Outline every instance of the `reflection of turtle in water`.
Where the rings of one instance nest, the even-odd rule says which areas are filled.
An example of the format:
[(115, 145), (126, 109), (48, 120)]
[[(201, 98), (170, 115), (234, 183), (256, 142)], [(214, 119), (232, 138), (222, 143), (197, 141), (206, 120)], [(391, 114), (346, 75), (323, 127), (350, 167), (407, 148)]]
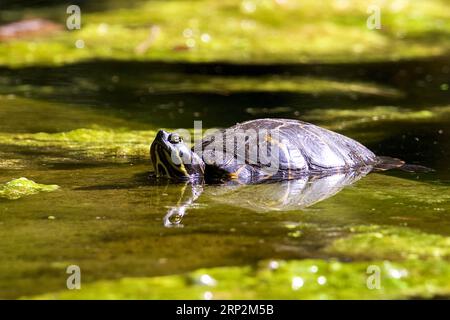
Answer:
[(357, 181), (366, 175), (368, 171), (351, 171), (353, 172), (340, 173), (324, 176), (306, 176), (296, 179), (287, 180), (268, 183), (262, 183), (246, 185), (228, 184), (205, 188), (204, 193), (212, 199), (217, 202), (248, 209), (257, 212), (297, 210), (308, 207), (316, 203), (324, 200), (334, 195), (340, 191), (345, 187)]
[[(151, 146), (150, 153), (155, 172), (158, 177), (166, 177), (178, 180), (187, 180), (198, 186), (202, 181), (211, 182), (227, 182), (227, 184), (251, 184), (267, 182), (286, 181), (300, 179), (299, 181), (311, 181), (313, 176), (317, 178), (338, 174), (359, 177), (373, 170), (385, 170), (393, 168), (414, 169), (398, 159), (387, 157), (378, 157), (368, 149), (354, 140), (326, 129), (302, 121), (283, 119), (260, 119), (242, 123), (207, 136), (190, 150), (178, 134), (160, 130)], [(316, 201), (305, 201), (312, 203), (318, 201), (322, 198), (318, 193)]]
[(337, 173), (330, 175), (322, 176), (306, 175), (300, 178), (281, 181), (271, 181), (266, 183), (244, 184), (233, 183), (232, 181), (217, 185), (204, 185), (196, 183), (192, 184), (187, 182), (180, 185), (180, 189), (179, 201), (175, 205), (170, 207), (164, 219), (164, 226), (181, 226), (181, 221), (187, 209), (191, 207), (200, 195), (204, 196), (211, 201), (257, 212), (282, 211), (297, 210), (308, 207), (335, 195), (345, 187), (357, 181), (369, 172), (360, 170), (343, 173)]

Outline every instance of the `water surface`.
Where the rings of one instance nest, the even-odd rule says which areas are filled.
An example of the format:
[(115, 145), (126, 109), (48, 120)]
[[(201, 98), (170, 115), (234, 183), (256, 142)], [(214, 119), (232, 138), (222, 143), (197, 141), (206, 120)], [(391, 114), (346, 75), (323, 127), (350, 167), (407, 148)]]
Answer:
[[(66, 267), (71, 264), (80, 265), (83, 276), (83, 286), (103, 281), (182, 274), (201, 268), (236, 266), (255, 266), (263, 260), (329, 261), (333, 259), (347, 263), (365, 263), (372, 260), (405, 261), (401, 253), (416, 248), (414, 262), (425, 264), (432, 256), (447, 269), (449, 256), (443, 246), (437, 258), (432, 251), (438, 249), (413, 233), (404, 235), (399, 229), (449, 240), (450, 232), (450, 169), (450, 148), (449, 61), (445, 58), (397, 63), (317, 65), (242, 66), (223, 64), (173, 64), (100, 61), (57, 67), (3, 68), (0, 73), (0, 183), (24, 176), (42, 184), (58, 184), (59, 190), (14, 200), (0, 199), (0, 298), (15, 298), (38, 295), (66, 290)], [(194, 120), (202, 120), (205, 128), (230, 126), (237, 122), (262, 117), (282, 117), (306, 120), (336, 130), (360, 141), (378, 154), (392, 156), (435, 169), (433, 173), (408, 173), (397, 171), (370, 174), (331, 197), (307, 207), (262, 209), (245, 202), (247, 196), (266, 204), (264, 197), (271, 189), (259, 190), (251, 185), (228, 195), (218, 186), (205, 186), (205, 191), (188, 209), (182, 221), (183, 227), (166, 228), (163, 220), (168, 210), (177, 205), (186, 185), (148, 179), (152, 169), (147, 150), (158, 128), (192, 128)], [(374, 251), (359, 252), (357, 245), (330, 250), (338, 242), (354, 234), (354, 228), (377, 227), (400, 240), (402, 245), (387, 251), (388, 244), (374, 243)], [(298, 295), (288, 286), (283, 293), (292, 298), (318, 296)], [(156, 285), (152, 290), (167, 299), (173, 296)], [(421, 272), (417, 281), (426, 284), (433, 276), (426, 277)], [(362, 287), (353, 291), (355, 297), (368, 290)], [(410, 295), (426, 295), (419, 290)]]

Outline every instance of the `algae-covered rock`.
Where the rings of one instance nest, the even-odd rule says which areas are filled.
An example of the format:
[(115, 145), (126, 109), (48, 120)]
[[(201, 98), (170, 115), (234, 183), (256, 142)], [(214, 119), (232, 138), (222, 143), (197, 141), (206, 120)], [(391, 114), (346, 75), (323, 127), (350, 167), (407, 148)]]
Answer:
[(11, 200), (15, 200), (25, 196), (32, 195), (42, 192), (49, 192), (57, 190), (60, 187), (56, 185), (49, 185), (39, 184), (33, 181), (23, 177), (21, 178), (12, 180), (0, 186), (0, 198), (5, 198)]

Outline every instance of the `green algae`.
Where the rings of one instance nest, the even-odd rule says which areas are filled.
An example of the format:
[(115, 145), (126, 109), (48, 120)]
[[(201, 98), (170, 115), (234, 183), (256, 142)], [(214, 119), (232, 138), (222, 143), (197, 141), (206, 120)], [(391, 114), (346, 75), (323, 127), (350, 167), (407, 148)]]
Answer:
[(335, 241), (325, 250), (329, 253), (349, 257), (372, 259), (395, 259), (450, 260), (450, 237), (443, 236), (434, 234), (430, 234), (409, 228), (405, 228), (373, 225), (371, 226), (359, 226), (351, 228), (351, 232), (356, 233), (347, 238), (343, 238)]
[[(428, 183), (376, 174), (371, 175), (333, 197), (312, 207), (311, 211), (268, 212), (263, 215), (235, 206), (231, 207), (200, 197), (197, 205), (189, 209), (182, 228), (164, 230), (161, 219), (168, 209), (177, 203), (182, 186), (167, 184), (149, 186), (133, 178), (134, 174), (146, 172), (148, 165), (130, 167), (73, 169), (65, 171), (64, 194), (54, 193), (51, 198), (32, 203), (40, 209), (29, 208), (30, 204), (3, 211), (1, 229), (16, 224), (16, 229), (1, 234), (1, 260), (14, 262), (0, 264), (0, 271), (5, 278), (1, 287), (6, 296), (17, 297), (17, 291), (28, 297), (70, 299), (86, 298), (193, 299), (283, 298), (292, 299), (426, 298), (449, 295), (448, 279), (449, 275), (448, 226), (445, 222), (445, 211), (436, 212), (423, 198), (428, 189), (430, 199), (448, 196), (444, 185), (431, 192)], [(70, 291), (65, 289), (65, 268), (71, 264), (80, 265), (82, 272), (82, 290)], [(367, 268), (371, 265), (380, 266), (382, 278), (380, 291), (366, 288)], [(408, 197), (417, 197), (414, 211), (405, 209), (404, 200), (400, 195), (408, 193)], [(215, 279), (215, 286), (201, 284), (204, 273)], [(54, 179), (62, 173), (45, 172), (48, 179)], [(300, 276), (304, 285), (296, 290), (292, 290), (293, 280), (299, 286)], [(383, 213), (372, 212), (371, 208), (386, 208), (390, 209)], [(48, 200), (59, 205), (46, 208)], [(416, 227), (400, 227), (406, 221)], [(372, 195), (384, 188), (382, 197)], [(30, 251), (30, 245), (37, 243), (38, 249)], [(437, 225), (426, 226), (433, 218)], [(447, 203), (440, 203), (439, 207), (448, 207)], [(47, 216), (55, 216), (56, 220), (48, 220)], [(436, 214), (444, 215), (436, 221)], [(389, 220), (397, 216), (402, 220)]]
[[(450, 275), (450, 264), (443, 262), (421, 262), (412, 260), (399, 263), (395, 262), (379, 261), (343, 263), (344, 262), (308, 259), (306, 260), (276, 261), (261, 261), (258, 266), (228, 267), (201, 269), (187, 274), (148, 278), (124, 278), (117, 281), (101, 281), (83, 286), (80, 290), (64, 291), (32, 297), (38, 299), (228, 299), (373, 299), (386, 298), (397, 299), (440, 296), (450, 295), (448, 279)], [(380, 269), (380, 287), (371, 289), (367, 285), (370, 274), (369, 265)]]
[[(106, 78), (92, 79), (80, 77), (72, 80), (72, 91), (86, 96), (99, 94), (101, 92), (114, 90), (123, 90), (133, 86), (135, 92), (141, 95), (150, 93), (154, 95), (158, 94), (203, 93), (228, 95), (233, 93), (260, 92), (274, 93), (276, 92), (321, 95), (365, 96), (379, 98), (387, 98), (397, 101), (405, 96), (401, 90), (371, 82), (341, 81), (316, 77), (308, 77), (285, 75), (274, 75), (253, 77), (249, 76), (235, 76), (187, 75), (179, 73), (161, 73), (153, 74), (143, 74), (138, 80), (133, 74), (125, 74), (121, 76), (115, 75), (113, 80)], [(33, 84), (16, 85), (14, 79), (0, 78), (0, 92), (22, 96), (26, 95), (44, 98), (68, 95), (67, 87), (55, 85), (54, 86)], [(98, 122), (115, 124), (120, 125), (119, 119), (110, 116), (105, 119), (98, 119)], [(21, 99), (15, 103), (15, 96), (10, 103), (20, 106), (24, 104), (30, 104), (29, 100)], [(258, 112), (258, 108), (248, 108), (251, 114)], [(92, 118), (95, 116), (88, 113), (89, 109), (83, 111)], [(327, 120), (330, 116), (329, 110), (325, 110)], [(8, 99), (0, 95), (0, 100)], [(292, 107), (285, 111), (293, 111)], [(275, 113), (276, 109), (271, 111)]]
[[(17, 67), (40, 65), (58, 66), (93, 59), (178, 62), (293, 63), (275, 71), (280, 75), (202, 75), (201, 66), (193, 72), (173, 72), (172, 65), (162, 71), (144, 64), (101, 64), (94, 70), (96, 62), (56, 68), (6, 69), (0, 78), (0, 118), (9, 120), (0, 122), (0, 176), (4, 182), (19, 176), (60, 185), (60, 191), (0, 203), (0, 298), (55, 298), (66, 299), (131, 298), (226, 299), (251, 298), (322, 299), (345, 298), (351, 299), (424, 298), (449, 297), (449, 208), (447, 128), (450, 115), (446, 99), (446, 61), (416, 77), (423, 65), (418, 59), (408, 70), (408, 76), (396, 83), (396, 75), (382, 68), (403, 69), (388, 61), (448, 54), (449, 12), (444, 1), (383, 1), (382, 6), (382, 30), (365, 29), (367, 1), (294, 2), (256, 1), (206, 1), (151, 1), (126, 9), (92, 12), (83, 9), (83, 29), (56, 35), (0, 43), (0, 65)], [(237, 203), (232, 206), (211, 197), (200, 197), (183, 218), (183, 228), (165, 229), (161, 219), (180, 200), (180, 185), (149, 182), (148, 149), (158, 127), (192, 126), (193, 113), (203, 112), (207, 105), (211, 113), (200, 114), (206, 125), (226, 126), (252, 117), (281, 116), (310, 121), (356, 138), (371, 147), (391, 145), (391, 139), (411, 132), (422, 140), (396, 153), (437, 169), (436, 174), (371, 174), (333, 197), (302, 210), (258, 213)], [(368, 74), (374, 70), (358, 63), (342, 65), (341, 72), (318, 72), (319, 76), (292, 76), (303, 69), (289, 70), (299, 62), (359, 62), (380, 59), (381, 78)], [(67, 265), (78, 264), (82, 272), (82, 290), (66, 290)], [(381, 290), (367, 289), (368, 266), (381, 267)], [(430, 72), (433, 79), (424, 90), (414, 84)], [(54, 18), (64, 24), (65, 8), (59, 6)], [(77, 50), (75, 40), (83, 39), (86, 47)], [(49, 10), (33, 10), (28, 16), (46, 14)], [(404, 147), (402, 142), (392, 141), (393, 147)], [(153, 29), (156, 37), (149, 41)], [(314, 64), (304, 66), (310, 71)]]
[(311, 110), (303, 118), (309, 121), (324, 123), (328, 127), (333, 130), (355, 129), (357, 127), (361, 127), (368, 126), (372, 123), (393, 122), (402, 122), (419, 123), (425, 121), (438, 123), (450, 118), (450, 106), (441, 106), (427, 107), (426, 109), (418, 110), (412, 108), (408, 108), (393, 106), (378, 106), (368, 109), (359, 108), (349, 109), (321, 109)]
[(129, 157), (142, 158), (149, 157), (149, 145), (156, 135), (155, 131), (139, 131), (117, 130), (107, 129), (103, 130), (99, 129), (77, 129), (68, 132), (52, 133), (16, 134), (12, 134), (6, 133), (0, 134), (0, 144), (19, 147), (27, 147), (37, 149), (57, 149), (64, 150), (67, 156), (77, 157), (98, 158), (124, 158)]
[[(323, 250), (327, 255), (366, 260), (368, 261), (341, 262), (335, 259), (276, 260), (260, 261), (257, 264), (231, 267), (204, 268), (183, 274), (158, 277), (128, 278), (112, 281), (105, 280), (87, 284), (79, 291), (60, 291), (31, 297), (35, 299), (262, 299), (385, 299), (430, 298), (436, 296), (448, 296), (450, 292), (448, 280), (450, 276), (450, 238), (434, 234), (429, 234), (408, 228), (391, 227), (372, 225), (351, 227), (351, 232), (357, 234), (344, 238), (335, 240)], [(380, 274), (379, 287), (375, 288), (368, 286), (374, 269)]]
[[(408, 127), (413, 128), (414, 126), (423, 125), (436, 126), (436, 131), (442, 133), (450, 116), (450, 106), (446, 105), (428, 106), (426, 108), (416, 107), (410, 108), (388, 105), (382, 106), (375, 106), (371, 108), (360, 108), (357, 106), (350, 108), (345, 107), (341, 109), (319, 108), (310, 110), (305, 112), (301, 119), (350, 136), (353, 138), (366, 143), (374, 143), (394, 137), (398, 136)], [(383, 127), (389, 127), (390, 130), (379, 130)], [(427, 143), (437, 143), (436, 139), (435, 141)]]
[[(93, 125), (92, 128), (82, 128), (64, 132), (48, 133), (44, 132), (32, 133), (0, 133), (0, 144), (11, 146), (35, 148), (54, 148), (67, 151), (67, 155), (94, 158), (123, 158), (127, 157), (148, 158), (149, 145), (156, 135), (156, 130), (144, 130), (114, 129)], [(438, 124), (450, 117), (450, 106), (439, 106), (417, 111), (399, 107), (382, 106), (369, 109), (344, 109), (340, 110), (324, 109), (313, 109), (300, 118), (325, 126), (330, 129), (341, 131), (349, 130), (353, 132), (360, 127), (367, 127), (371, 124), (391, 122), (418, 123), (422, 121), (433, 121)], [(270, 112), (262, 108), (249, 108), (245, 112), (256, 115)], [(376, 140), (389, 132), (379, 132), (371, 138)], [(364, 137), (368, 136), (371, 130), (366, 130)], [(275, 108), (274, 112), (284, 112)]]
[(4, 184), (0, 185), (0, 198), (5, 198), (11, 200), (16, 200), (26, 196), (33, 195), (42, 192), (51, 192), (56, 190), (60, 187), (56, 185), (49, 185), (39, 184), (33, 181), (23, 177), (16, 179), (12, 180)]
[[(252, 91), (261, 92), (290, 92), (301, 93), (328, 94), (332, 93), (337, 94), (359, 94), (363, 95), (394, 98), (394, 99), (403, 97), (403, 93), (396, 89), (374, 83), (370, 83), (350, 81), (344, 82), (321, 78), (281, 75), (251, 77), (237, 76), (229, 76), (225, 77), (217, 76), (190, 75), (185, 77), (180, 77), (180, 74), (172, 73), (161, 75), (147, 75), (144, 81), (140, 80), (146, 84), (150, 83), (151, 93), (168, 93), (191, 92), (196, 93), (200, 92), (207, 93), (235, 93)], [(134, 81), (131, 79), (122, 79), (128, 83)]]
[[(371, 185), (361, 185), (359, 190), (349, 190), (347, 191), (359, 193), (363, 200), (370, 202), (375, 200), (378, 201), (383, 201), (389, 204), (391, 208), (398, 206), (407, 204), (411, 208), (419, 208), (423, 209), (427, 208), (432, 210), (437, 209), (444, 211), (448, 210), (450, 202), (450, 191), (447, 183), (436, 183), (431, 185), (420, 181), (416, 181), (393, 176), (388, 177), (380, 174), (371, 174), (369, 177)], [(388, 188), (390, 185), (396, 187)]]
[[(80, 31), (66, 31), (52, 37), (39, 37), (30, 42), (26, 39), (0, 43), (0, 65), (19, 66), (40, 64), (57, 65), (95, 58), (127, 60), (203, 61), (261, 62), (354, 61), (381, 60), (391, 60), (429, 56), (445, 55), (450, 47), (449, 37), (450, 27), (447, 5), (441, 1), (412, 2), (384, 1), (371, 3), (379, 5), (382, 13), (382, 30), (371, 30), (365, 26), (368, 17), (366, 1), (361, 0), (342, 3), (331, 1), (317, 3), (300, 1), (291, 1), (284, 3), (269, 0), (223, 1), (204, 0), (195, 2), (177, 1), (151, 1), (140, 3), (131, 8), (110, 10), (99, 13), (83, 11), (83, 25)], [(64, 22), (67, 17), (59, 5), (54, 9), (57, 20)], [(82, 49), (75, 48), (75, 42), (81, 38), (85, 44)], [(10, 16), (21, 16), (16, 11)]]
[[(119, 116), (111, 113), (102, 112), (94, 108), (90, 105), (72, 105), (69, 98), (65, 98), (59, 102), (52, 102), (30, 98), (20, 97), (19, 95), (29, 96), (31, 93), (39, 91), (41, 94), (45, 92), (51, 92), (45, 90), (40, 86), (26, 86), (26, 90), (21, 91), (19, 86), (11, 83), (10, 86), (4, 87), (0, 84), (0, 90), (6, 94), (0, 94), (0, 118), (9, 120), (0, 122), (0, 132), (9, 133), (34, 133), (43, 132), (54, 133), (82, 128), (94, 129), (103, 128), (129, 128), (140, 129), (144, 127), (137, 121), (121, 119)], [(65, 85), (64, 89), (66, 94), (73, 94)], [(54, 90), (51, 93), (52, 96), (63, 94)]]

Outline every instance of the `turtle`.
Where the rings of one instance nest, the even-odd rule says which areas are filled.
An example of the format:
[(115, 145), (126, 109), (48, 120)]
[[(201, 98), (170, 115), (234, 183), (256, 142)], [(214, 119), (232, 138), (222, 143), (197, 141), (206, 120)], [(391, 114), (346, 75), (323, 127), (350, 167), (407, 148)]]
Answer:
[[(165, 227), (182, 226), (181, 221), (187, 210), (202, 194), (206, 183), (213, 198), (226, 203), (237, 203), (246, 208), (261, 211), (302, 209), (333, 196), (343, 188), (357, 181), (372, 171), (382, 171), (397, 168), (405, 171), (422, 172), (432, 171), (432, 169), (416, 165), (408, 165), (402, 160), (392, 157), (378, 156), (357, 141), (340, 134), (304, 121), (289, 119), (268, 118), (248, 121), (208, 134), (190, 149), (178, 132), (159, 131), (150, 148), (150, 155), (156, 177), (165, 178), (184, 183), (178, 204), (169, 209), (164, 219)], [(191, 185), (190, 193), (186, 187), (187, 183)]]
[[(233, 181), (244, 184), (295, 179), (305, 176), (316, 175), (328, 175), (356, 171), (386, 170), (396, 168), (408, 169), (403, 161), (397, 158), (377, 156), (367, 148), (355, 140), (340, 134), (304, 121), (289, 119), (268, 118), (247, 121), (206, 136), (190, 149), (184, 142), (182, 137), (175, 132), (171, 133), (160, 129), (150, 148), (150, 154), (156, 176), (180, 180), (216, 182)], [(270, 158), (276, 160), (276, 166), (269, 162)]]

